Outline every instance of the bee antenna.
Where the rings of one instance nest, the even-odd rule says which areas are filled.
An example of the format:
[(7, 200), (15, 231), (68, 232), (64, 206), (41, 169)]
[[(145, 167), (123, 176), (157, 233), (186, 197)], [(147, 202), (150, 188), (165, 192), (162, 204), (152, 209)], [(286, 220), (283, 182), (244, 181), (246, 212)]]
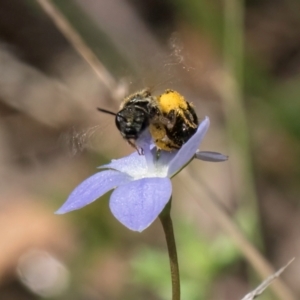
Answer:
[(97, 110), (101, 112), (116, 116), (117, 114), (108, 110), (97, 107)]

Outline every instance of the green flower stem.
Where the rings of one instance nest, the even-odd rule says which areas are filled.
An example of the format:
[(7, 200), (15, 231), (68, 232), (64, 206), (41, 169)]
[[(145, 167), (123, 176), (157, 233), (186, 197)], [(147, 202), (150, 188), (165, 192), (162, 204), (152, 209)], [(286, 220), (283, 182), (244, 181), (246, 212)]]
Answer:
[(159, 218), (163, 227), (163, 228), (165, 235), (167, 244), (170, 263), (171, 274), (172, 286), (172, 300), (180, 300), (180, 281), (179, 268), (177, 254), (175, 239), (174, 234), (172, 221), (170, 213), (171, 209), (171, 205), (172, 197), (160, 215)]

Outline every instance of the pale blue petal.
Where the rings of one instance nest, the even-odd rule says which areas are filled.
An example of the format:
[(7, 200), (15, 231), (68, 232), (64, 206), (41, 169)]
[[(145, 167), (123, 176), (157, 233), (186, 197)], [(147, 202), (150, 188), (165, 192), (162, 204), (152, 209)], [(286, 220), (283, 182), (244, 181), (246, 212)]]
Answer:
[(131, 182), (125, 185), (119, 186), (112, 194), (110, 200), (110, 208), (115, 217), (125, 226), (131, 230), (140, 232), (147, 228), (158, 216), (170, 199), (172, 192), (172, 186), (169, 178), (157, 178), (145, 178)]
[(154, 162), (156, 158), (156, 147), (153, 146), (153, 144), (147, 144), (149, 145), (145, 145), (143, 149), (144, 149), (144, 154), (147, 166), (147, 169), (149, 173), (151, 173), (155, 172), (155, 167)]
[(56, 214), (62, 214), (71, 211), (79, 209), (89, 204), (97, 199), (112, 189), (120, 185), (125, 184), (131, 181), (132, 179), (131, 177), (123, 173), (116, 171), (110, 170), (99, 172), (84, 180), (79, 186), (75, 188), (66, 201), (59, 210), (56, 211)]
[(116, 159), (111, 161), (111, 163), (98, 167), (98, 168), (103, 169), (113, 169), (127, 174), (133, 177), (139, 177), (139, 175), (144, 174), (147, 172), (147, 165), (146, 160), (144, 155), (140, 155), (136, 150), (135, 152), (127, 156), (120, 159)]
[(147, 129), (143, 131), (143, 132), (135, 142), (138, 147), (143, 149), (146, 150), (143, 148), (152, 148), (154, 145), (151, 134), (150, 133), (148, 127)]
[(182, 146), (170, 163), (168, 172), (168, 176), (171, 177), (175, 174), (187, 164), (194, 156), (209, 127), (210, 122), (208, 117), (205, 117), (205, 119), (199, 125), (196, 133)]
[[(169, 165), (170, 161), (175, 157), (178, 151), (178, 150), (171, 151), (167, 151), (161, 150), (159, 154), (159, 158), (158, 159), (154, 161), (154, 163), (158, 169), (161, 166), (165, 166)], [(158, 150), (156, 148), (152, 150), (154, 156), (155, 155), (157, 154), (155, 152)]]
[(217, 152), (205, 151), (197, 151), (195, 154), (195, 158), (201, 160), (211, 162), (222, 162), (228, 160), (228, 156), (222, 154)]

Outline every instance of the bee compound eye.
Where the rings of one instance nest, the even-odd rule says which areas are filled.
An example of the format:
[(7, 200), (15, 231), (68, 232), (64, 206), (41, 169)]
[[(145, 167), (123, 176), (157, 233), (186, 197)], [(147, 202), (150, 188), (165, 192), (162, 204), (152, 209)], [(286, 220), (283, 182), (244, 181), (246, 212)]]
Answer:
[(118, 129), (121, 130), (122, 126), (123, 128), (125, 124), (126, 126), (126, 118), (120, 114), (117, 114), (116, 116), (115, 123)]

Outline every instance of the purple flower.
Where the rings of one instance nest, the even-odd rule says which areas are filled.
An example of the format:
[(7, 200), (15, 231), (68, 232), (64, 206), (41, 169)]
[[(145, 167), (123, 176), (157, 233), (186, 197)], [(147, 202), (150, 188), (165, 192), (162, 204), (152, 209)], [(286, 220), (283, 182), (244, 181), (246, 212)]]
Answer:
[(170, 178), (175, 175), (194, 158), (210, 161), (223, 161), (227, 159), (224, 155), (213, 152), (201, 152), (197, 150), (209, 127), (209, 119), (206, 117), (198, 127), (197, 132), (177, 151), (169, 152), (161, 151), (158, 158), (156, 149), (150, 141), (144, 141), (142, 147), (144, 151), (144, 155), (140, 155), (136, 152), (126, 157), (120, 159), (114, 160), (110, 163), (99, 168), (104, 170), (93, 175), (77, 186), (63, 205), (56, 213), (61, 214), (74, 210), (79, 209), (91, 203), (109, 191), (114, 189), (111, 195), (109, 204), (112, 213), (123, 225), (132, 230), (141, 232), (145, 229), (156, 219), (170, 199), (172, 194), (172, 186)]

